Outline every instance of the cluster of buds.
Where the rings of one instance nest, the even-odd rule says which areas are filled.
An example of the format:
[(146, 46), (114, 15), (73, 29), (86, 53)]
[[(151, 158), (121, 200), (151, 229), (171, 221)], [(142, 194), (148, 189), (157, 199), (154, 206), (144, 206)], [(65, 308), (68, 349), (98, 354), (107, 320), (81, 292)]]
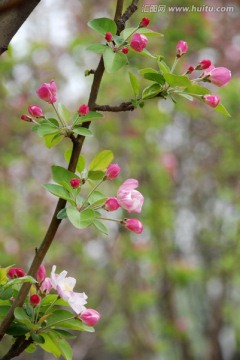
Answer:
[[(221, 87), (225, 85), (230, 81), (231, 77), (231, 71), (224, 67), (215, 67), (209, 59), (204, 59), (199, 62), (197, 66), (190, 66), (185, 74), (190, 74), (197, 70), (203, 70), (203, 73), (194, 81), (202, 81), (209, 82), (217, 86)], [(220, 103), (220, 96), (213, 94), (208, 94), (201, 97), (204, 102), (210, 106), (214, 108)], [(188, 45), (186, 41), (180, 40), (176, 46), (176, 58), (178, 59), (188, 51)]]
[[(130, 42), (128, 43), (127, 39), (121, 44), (119, 46), (115, 46), (114, 37), (112, 33), (108, 31), (105, 35), (105, 39), (110, 46), (112, 45), (114, 51), (118, 51), (120, 50), (123, 54), (127, 54), (129, 51), (129, 46), (134, 50), (138, 52), (142, 52), (145, 48), (146, 47), (148, 42), (148, 38), (144, 35), (136, 32), (137, 33), (132, 34)], [(136, 31), (141, 28), (143, 28), (148, 26), (150, 22), (149, 18), (143, 17), (138, 26), (135, 31)]]

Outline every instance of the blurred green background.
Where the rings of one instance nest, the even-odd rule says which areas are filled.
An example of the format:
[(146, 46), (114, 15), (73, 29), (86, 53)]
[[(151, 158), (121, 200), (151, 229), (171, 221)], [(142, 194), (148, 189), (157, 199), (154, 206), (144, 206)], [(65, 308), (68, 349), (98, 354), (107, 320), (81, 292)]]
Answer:
[[(174, 59), (176, 43), (180, 40), (188, 41), (189, 51), (176, 70), (181, 73), (191, 65), (195, 65), (204, 58), (210, 58), (216, 66), (226, 66), (232, 71), (233, 79), (225, 88), (210, 87), (219, 95), (233, 117), (227, 118), (205, 105), (179, 98), (175, 106), (170, 100), (148, 101), (143, 108), (132, 113), (106, 114), (104, 118), (91, 126), (95, 136), (84, 143), (83, 154), (89, 162), (98, 151), (111, 148), (115, 155), (115, 160), (121, 167), (121, 176), (111, 184), (108, 193), (114, 196), (119, 185), (127, 178), (138, 178), (145, 202), (140, 218), (146, 230), (139, 236), (111, 224), (110, 236), (102, 236), (93, 229), (78, 232), (67, 220), (63, 221), (45, 261), (49, 274), (53, 264), (77, 278), (78, 290), (87, 292), (89, 307), (98, 309), (102, 316), (94, 334), (82, 333), (72, 344), (75, 360), (240, 360), (240, 170), (239, 77), (240, 51), (240, 8), (238, 0), (226, 1), (154, 1), (139, 2), (139, 9), (129, 22), (134, 27), (144, 15), (151, 19), (150, 28), (163, 33), (164, 38), (151, 38), (148, 48), (152, 53), (163, 55), (170, 66)], [(38, 101), (35, 90), (40, 84), (54, 79), (58, 87), (58, 100), (75, 111), (83, 103), (87, 103), (92, 77), (84, 78), (84, 70), (97, 67), (99, 56), (85, 50), (88, 43), (100, 42), (100, 37), (86, 26), (87, 21), (96, 17), (114, 17), (115, 1), (42, 0), (13, 40), (10, 51), (2, 56), (0, 62), (0, 103), (1, 107), (0, 156), (0, 265), (5, 266), (13, 264), (27, 269), (50, 221), (57, 200), (43, 189), (42, 184), (48, 182), (51, 176), (50, 166), (54, 164), (66, 166), (63, 154), (72, 145), (68, 140), (53, 149), (46, 149), (42, 140), (31, 132), (31, 124), (20, 121), (21, 114), (26, 113), (28, 104), (37, 103), (47, 111), (49, 106)], [(130, 65), (115, 74), (104, 74), (98, 104), (119, 104), (132, 98), (128, 75), (128, 68), (137, 75), (137, 67), (155, 67), (153, 60), (140, 56), (130, 56)], [(168, 6), (234, 6), (234, 11), (217, 12), (205, 11), (185, 12), (169, 11)], [(53, 360), (52, 356), (39, 350), (34, 354), (23, 354), (19, 359)], [(166, 5), (165, 12), (143, 12), (147, 5)], [(0, 351), (2, 356), (10, 343), (6, 340)]]

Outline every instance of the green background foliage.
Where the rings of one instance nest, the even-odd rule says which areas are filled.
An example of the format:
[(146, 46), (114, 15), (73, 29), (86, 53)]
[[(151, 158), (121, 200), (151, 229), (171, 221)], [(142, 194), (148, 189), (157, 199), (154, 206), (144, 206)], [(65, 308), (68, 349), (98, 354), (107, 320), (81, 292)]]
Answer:
[[(110, 196), (115, 196), (117, 188), (126, 178), (138, 178), (145, 201), (141, 217), (146, 229), (140, 236), (126, 231), (114, 223), (110, 224), (109, 235), (102, 235), (92, 227), (85, 230), (74, 229), (65, 218), (44, 263), (49, 272), (53, 264), (77, 278), (78, 291), (84, 291), (89, 296), (88, 306), (96, 309), (103, 315), (93, 334), (83, 333), (71, 342), (75, 359), (94, 360), (129, 359), (152, 360), (203, 360), (236, 359), (240, 351), (239, 311), (240, 307), (239, 245), (240, 209), (239, 155), (240, 147), (239, 103), (239, 20), (239, 3), (233, 0), (234, 12), (219, 13), (203, 12), (176, 13), (171, 11), (143, 13), (142, 6), (151, 2), (141, 2), (138, 13), (129, 22), (134, 27), (144, 15), (151, 19), (150, 29), (163, 33), (165, 37), (151, 37), (147, 49), (164, 57), (169, 65), (174, 60), (176, 43), (181, 39), (189, 43), (189, 52), (177, 67), (179, 74), (203, 58), (211, 58), (216, 66), (225, 66), (232, 70), (233, 80), (225, 88), (208, 87), (219, 95), (232, 117), (227, 117), (198, 102), (191, 102), (179, 96), (175, 105), (169, 100), (149, 100), (142, 109), (124, 113), (109, 113), (91, 125), (93, 136), (86, 139), (82, 153), (89, 164), (97, 152), (110, 148), (115, 156), (114, 160), (122, 167), (119, 178), (103, 186)], [(37, 247), (43, 237), (55, 207), (56, 199), (44, 189), (43, 185), (51, 180), (51, 165), (68, 166), (63, 154), (72, 146), (69, 138), (54, 148), (46, 149), (43, 140), (31, 131), (31, 125), (19, 120), (21, 114), (26, 112), (28, 103), (37, 103), (47, 111), (47, 104), (40, 103), (34, 91), (42, 83), (54, 79), (57, 83), (59, 100), (75, 112), (82, 103), (87, 103), (92, 76), (84, 77), (84, 71), (95, 67), (100, 56), (86, 50), (87, 46), (100, 41), (101, 36), (87, 27), (87, 21), (99, 16), (113, 17), (115, 2), (71, 0), (41, 3), (13, 41), (10, 51), (3, 55), (0, 62), (1, 133), (0, 138), (0, 264), (5, 267), (12, 263), (27, 269)], [(129, 57), (130, 64), (113, 74), (105, 74), (97, 103), (116, 105), (133, 97), (128, 71), (140, 80), (141, 89), (149, 83), (136, 69), (153, 67), (153, 59), (131, 53)], [(180, 6), (227, 6), (223, 1), (182, 1)], [(23, 354), (19, 359), (52, 360), (52, 356), (38, 350), (33, 354)], [(180, 5), (176, 0), (163, 2), (168, 6)], [(6, 342), (0, 350), (1, 356), (7, 348)]]

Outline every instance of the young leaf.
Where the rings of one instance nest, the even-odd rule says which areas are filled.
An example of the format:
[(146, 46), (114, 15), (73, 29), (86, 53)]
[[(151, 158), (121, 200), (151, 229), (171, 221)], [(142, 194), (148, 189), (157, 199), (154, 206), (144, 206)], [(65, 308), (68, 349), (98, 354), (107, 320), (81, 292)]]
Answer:
[(70, 113), (69, 109), (66, 108), (65, 105), (64, 105), (60, 103), (58, 103), (58, 111), (61, 117), (67, 122), (70, 120), (71, 112)]
[(66, 189), (71, 191), (70, 181), (72, 178), (76, 178), (80, 179), (77, 175), (70, 171), (60, 166), (52, 166), (52, 176), (54, 181), (59, 184), (65, 187)]
[(145, 79), (153, 81), (158, 83), (162, 85), (164, 85), (166, 81), (165, 80), (165, 79), (162, 74), (157, 73), (153, 73), (147, 72), (149, 73), (145, 73), (144, 76)]
[(44, 188), (52, 194), (67, 201), (72, 202), (72, 199), (68, 190), (67, 190), (62, 186), (54, 184), (43, 184)]
[(103, 54), (103, 58), (106, 71), (106, 72), (111, 73), (118, 71), (121, 68), (127, 63), (127, 56), (120, 52), (114, 53), (110, 47), (106, 47)]
[(84, 324), (80, 321), (76, 319), (76, 320), (74, 319), (70, 320), (64, 321), (60, 323), (59, 322), (57, 326), (59, 327), (68, 329), (73, 330), (84, 331), (89, 332), (93, 332), (95, 331), (93, 327), (90, 327)]
[(113, 154), (111, 150), (104, 150), (97, 154), (91, 162), (89, 166), (89, 170), (96, 171), (101, 171), (105, 172), (106, 169), (113, 159)]
[[(76, 170), (80, 173), (84, 170), (85, 166), (85, 160), (83, 156), (81, 155), (80, 154), (77, 165)], [(64, 155), (66, 161), (69, 162), (71, 157), (72, 151), (73, 150), (67, 150)]]
[(47, 352), (51, 353), (52, 354), (57, 358), (59, 358), (61, 354), (61, 351), (58, 346), (54, 337), (52, 339), (51, 334), (51, 332), (47, 332), (49, 333), (42, 333), (42, 335), (45, 341), (44, 344), (39, 344), (40, 347)]
[(94, 171), (90, 170), (88, 173), (88, 179), (93, 180), (100, 180), (104, 177), (105, 173), (104, 171)]
[(100, 113), (93, 111), (89, 111), (89, 113), (84, 116), (79, 116), (77, 121), (76, 121), (75, 125), (78, 124), (85, 122), (92, 121), (103, 117), (104, 116)]
[(58, 344), (59, 348), (60, 348), (61, 352), (62, 355), (65, 360), (72, 360), (72, 357), (73, 353), (72, 348), (68, 342), (59, 334), (54, 331), (51, 332), (51, 337), (55, 338), (55, 340)]
[(25, 325), (30, 329), (35, 330), (39, 327), (38, 326), (32, 323), (29, 317), (26, 313), (24, 309), (19, 307), (16, 307), (14, 311), (14, 315), (16, 319), (19, 322)]
[(167, 64), (163, 61), (161, 57), (159, 57), (157, 63), (158, 61), (158, 65), (160, 70), (163, 74), (171, 73), (169, 72), (171, 71)]
[(137, 72), (140, 72), (138, 73), (144, 75), (146, 73), (154, 73), (158, 74), (158, 71), (152, 68), (144, 68), (142, 69), (141, 69)]
[(31, 336), (35, 343), (42, 344), (46, 343), (45, 342), (45, 341), (44, 337), (39, 334), (36, 334), (36, 333), (32, 331), (31, 334)]
[(76, 228), (81, 229), (85, 228), (92, 224), (95, 218), (95, 214), (93, 210), (91, 209), (89, 209), (79, 212), (75, 207), (71, 206), (67, 208), (67, 215), (70, 221)]
[(59, 130), (49, 124), (42, 124), (44, 125), (39, 125), (37, 129), (37, 131), (38, 135), (42, 137), (48, 135), (56, 134), (60, 131)]
[(219, 103), (215, 109), (217, 111), (224, 114), (225, 115), (229, 117), (231, 117), (231, 116), (229, 112), (227, 110), (223, 105), (224, 104)]
[(58, 135), (48, 135), (44, 136), (45, 143), (47, 147), (47, 148), (51, 148), (55, 146), (61, 142), (63, 140), (64, 136), (62, 135), (56, 134)]
[(129, 71), (129, 76), (131, 85), (135, 96), (139, 96), (138, 95), (140, 91), (140, 86), (138, 80), (134, 74), (130, 72)]
[(10, 326), (7, 331), (7, 334), (12, 336), (17, 337), (29, 333), (29, 329), (26, 325), (18, 323), (13, 322)]
[(195, 84), (192, 85), (187, 87), (184, 91), (184, 93), (186, 93), (192, 95), (194, 94), (199, 95), (203, 95), (210, 94), (211, 92), (211, 91), (202, 86), (195, 83)]
[(94, 219), (93, 225), (100, 231), (106, 235), (108, 235), (108, 229), (103, 223), (96, 219), (95, 221)]
[(182, 87), (187, 87), (191, 86), (192, 83), (191, 82), (187, 76), (171, 74), (169, 73), (167, 74), (164, 75), (164, 76), (168, 84), (173, 87), (177, 86)]
[(68, 338), (71, 339), (75, 339), (76, 337), (76, 336), (69, 332), (65, 330), (61, 329), (54, 329), (52, 332), (56, 333), (62, 337)]
[(105, 202), (107, 198), (105, 194), (104, 194), (99, 191), (94, 191), (90, 196), (88, 199), (89, 204), (91, 205), (100, 204)]
[(153, 98), (160, 93), (161, 89), (161, 86), (157, 83), (155, 83), (145, 88), (142, 93), (142, 97), (143, 101), (145, 99), (149, 99)]
[(0, 320), (2, 320), (5, 316), (10, 308), (10, 306), (0, 306)]
[(26, 282), (29, 283), (34, 284), (38, 282), (32, 277), (27, 275), (26, 276), (18, 278), (13, 279), (9, 281), (4, 285), (3, 286), (4, 289), (6, 289), (13, 286), (13, 285), (22, 284)]
[(94, 19), (88, 22), (88, 26), (102, 35), (105, 36), (106, 32), (110, 32), (113, 35), (115, 35), (117, 31), (117, 27), (115, 22), (111, 19), (107, 18), (96, 18), (98, 19)]
[(48, 118), (48, 121), (44, 120), (45, 121), (41, 122), (41, 124), (45, 123), (43, 124), (49, 124), (49, 121), (53, 126), (58, 127), (59, 127), (59, 123), (57, 119), (53, 118)]
[(81, 127), (75, 127), (73, 128), (73, 132), (79, 135), (81, 135), (85, 137), (87, 136), (91, 136), (93, 135), (91, 131), (89, 129), (79, 126)]
[(72, 312), (65, 310), (55, 310), (47, 319), (47, 326), (53, 326), (61, 321), (63, 321), (69, 319), (74, 316)]
[(61, 219), (61, 220), (65, 218), (67, 218), (66, 208), (65, 208), (61, 210), (60, 210), (57, 215), (57, 219)]
[(102, 54), (104, 51), (106, 47), (106, 45), (100, 44), (93, 44), (89, 46), (88, 46), (86, 50), (91, 51), (93, 52)]

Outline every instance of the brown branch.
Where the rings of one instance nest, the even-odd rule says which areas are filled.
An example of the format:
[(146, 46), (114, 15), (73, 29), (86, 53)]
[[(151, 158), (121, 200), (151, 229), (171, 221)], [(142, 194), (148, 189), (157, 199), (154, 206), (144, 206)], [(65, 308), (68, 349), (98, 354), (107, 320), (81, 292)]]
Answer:
[(11, 40), (16, 33), (31, 13), (41, 0), (30, 0), (32, 1), (26, 0), (14, 0), (10, 1), (5, 1), (0, 4), (0, 55), (6, 51)]
[[(35, 256), (29, 270), (28, 275), (35, 277), (37, 271), (47, 253), (48, 250), (51, 245), (61, 221), (61, 220), (56, 218), (59, 211), (65, 208), (66, 202), (64, 199), (59, 199), (53, 216), (46, 234), (40, 246), (36, 251)], [(3, 320), (0, 327), (0, 341), (1, 341), (14, 317), (14, 311), (16, 307), (21, 307), (23, 304), (27, 296), (31, 286), (29, 283), (24, 283), (21, 288), (16, 299), (12, 305), (6, 316)], [(94, 110), (96, 105), (95, 105), (104, 71), (104, 64), (102, 56), (95, 72), (89, 98), (88, 105), (90, 110)], [(75, 172), (79, 156), (81, 152), (85, 137), (78, 135), (78, 137), (74, 139), (72, 153), (68, 169), (70, 171)], [(136, 4), (138, 1), (134, 0), (120, 19), (121, 29), (125, 27), (125, 23), (137, 8)], [(122, 12), (123, 0), (118, 0), (117, 3), (118, 12)], [(23, 344), (18, 345), (20, 351), (18, 355), (26, 349)], [(10, 353), (13, 348), (13, 345), (12, 347), (2, 360), (11, 359), (13, 357), (5, 357)], [(91, 122), (87, 122), (82, 125), (86, 128), (90, 127)], [(118, 21), (115, 17), (116, 22)], [(117, 10), (115, 16), (117, 15)], [(120, 31), (119, 26), (118, 29)]]
[(132, 2), (124, 13), (119, 19), (115, 19), (116, 25), (117, 23), (118, 30), (118, 34), (125, 28), (125, 24), (137, 9), (137, 7), (139, 0), (133, 0)]
[(4, 355), (0, 360), (9, 360), (20, 355), (33, 341), (31, 337), (29, 339), (25, 339), (25, 336), (21, 336), (17, 338), (15, 342), (10, 349), (7, 354)]
[(94, 108), (96, 110), (94, 111), (112, 112), (118, 112), (133, 111), (135, 109), (132, 103), (133, 102), (124, 102), (119, 105), (115, 106), (105, 105), (98, 105), (96, 104)]

